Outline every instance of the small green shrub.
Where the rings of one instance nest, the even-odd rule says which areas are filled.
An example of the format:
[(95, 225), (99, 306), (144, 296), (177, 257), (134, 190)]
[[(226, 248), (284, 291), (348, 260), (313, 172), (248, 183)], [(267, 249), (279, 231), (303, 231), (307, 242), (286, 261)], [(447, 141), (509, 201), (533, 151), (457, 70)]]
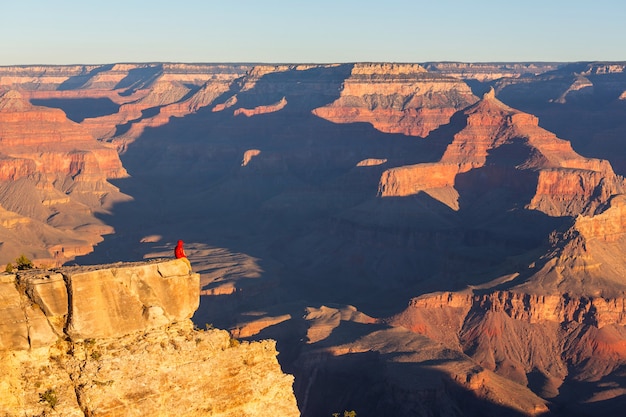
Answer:
[(8, 263), (5, 268), (5, 272), (10, 273), (12, 273), (14, 269), (14, 267), (12, 263)]
[(49, 388), (43, 393), (39, 394), (41, 404), (42, 403), (47, 403), (50, 407), (54, 409), (56, 406), (58, 402), (58, 398), (55, 390), (51, 388)]
[(32, 261), (23, 254), (15, 260), (16, 264), (18, 270), (24, 270), (31, 269), (34, 267)]

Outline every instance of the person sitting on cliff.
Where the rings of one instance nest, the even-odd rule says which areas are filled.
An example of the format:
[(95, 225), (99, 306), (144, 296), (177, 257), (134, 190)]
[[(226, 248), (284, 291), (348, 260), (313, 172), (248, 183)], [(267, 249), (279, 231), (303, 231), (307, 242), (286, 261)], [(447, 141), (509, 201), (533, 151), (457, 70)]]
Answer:
[(188, 265), (190, 270), (191, 270), (191, 265), (186, 255), (183, 247), (184, 243), (182, 240), (178, 240), (174, 252), (174, 254), (177, 259), (181, 259), (185, 261)]

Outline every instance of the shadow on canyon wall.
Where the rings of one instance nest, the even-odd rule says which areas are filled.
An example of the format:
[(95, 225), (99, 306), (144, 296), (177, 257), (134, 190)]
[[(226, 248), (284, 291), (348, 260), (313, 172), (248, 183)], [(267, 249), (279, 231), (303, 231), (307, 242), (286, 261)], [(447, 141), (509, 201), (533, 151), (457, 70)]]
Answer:
[[(238, 93), (237, 107), (250, 108), (274, 103), (285, 97), (288, 105), (280, 111), (251, 117), (234, 116), (231, 108), (216, 113), (209, 107), (158, 128), (147, 129), (121, 158), (131, 178), (115, 181), (122, 191), (134, 197), (132, 202), (118, 205), (103, 220), (117, 230), (90, 254), (75, 261), (79, 263), (130, 261), (173, 244), (177, 239), (223, 248), (258, 259), (265, 279), (287, 300), (301, 299), (311, 303), (341, 303), (353, 305), (377, 317), (401, 311), (410, 297), (429, 291), (463, 289), (468, 283), (468, 275), (480, 276), (485, 267), (509, 266), (506, 261), (542, 244), (548, 230), (555, 227), (554, 219), (521, 210), (530, 193), (510, 192), (510, 183), (482, 184), (480, 179), (490, 167), (472, 171), (458, 178), (461, 207), (458, 213), (424, 194), (403, 198), (376, 198), (381, 171), (392, 166), (437, 161), (459, 128), (458, 115), (424, 139), (381, 133), (365, 123), (335, 124), (312, 115), (311, 110), (336, 100), (342, 81), (350, 74), (350, 64), (337, 67), (272, 73), (261, 78), (251, 90), (226, 94)], [(517, 149), (494, 151), (489, 157), (503, 166), (521, 150)], [(388, 159), (386, 164), (370, 167), (355, 167), (359, 161), (369, 158)], [(243, 154), (252, 148), (261, 152), (242, 167)], [(501, 176), (516, 184), (524, 181), (513, 174)], [(146, 236), (162, 236), (155, 242), (147, 242)], [(484, 280), (494, 279), (489, 272)]]
[[(442, 350), (440, 359), (426, 359), (420, 357), (419, 340), (426, 337), (406, 332), (406, 338), (385, 332), (390, 329), (384, 324), (366, 324), (344, 321), (325, 339), (309, 344), (294, 352), (293, 347), (306, 340), (306, 321), (300, 317), (265, 329), (256, 337), (278, 340), (279, 360), (285, 371), (295, 376), (294, 389), (302, 416), (332, 416), (336, 413), (343, 417), (345, 411), (355, 411), (357, 416), (445, 416), (484, 417), (495, 416), (519, 417), (527, 415), (511, 408), (478, 397), (475, 392), (469, 391), (447, 373), (436, 368), (464, 360), (461, 354), (448, 350)], [(333, 347), (350, 345), (377, 332), (383, 335), (378, 337), (390, 345), (396, 344), (399, 348), (391, 353), (371, 350), (333, 352)], [(293, 340), (285, 341), (285, 335), (289, 335)]]
[[(504, 80), (483, 83), (476, 81), (468, 82), (473, 91), (482, 91), (492, 84), (496, 89), (498, 98), (509, 106), (537, 116), (540, 126), (571, 142), (574, 149), (583, 156), (608, 160), (617, 174), (626, 176), (626, 157), (623, 153), (626, 124), (623, 115), (626, 110), (626, 101), (620, 96), (620, 92), (626, 91), (626, 73), (580, 75), (587, 70), (585, 62), (565, 66), (557, 70), (534, 77), (529, 76), (521, 77), (520, 81)], [(578, 83), (584, 84), (573, 88)]]
[[(303, 378), (296, 382), (296, 391), (306, 392), (305, 399), (298, 398), (301, 411), (303, 416), (331, 416), (339, 411), (339, 417), (344, 415), (344, 410), (354, 410), (359, 417), (392, 416), (445, 416), (484, 417), (490, 416), (521, 417), (527, 414), (475, 397), (475, 394), (463, 388), (446, 374), (436, 369), (436, 363), (430, 362), (418, 363), (394, 362), (403, 353), (383, 354), (373, 352), (351, 353), (337, 357), (329, 356), (315, 359), (323, 363), (307, 378)], [(404, 390), (392, 380), (402, 379), (401, 386), (414, 388)], [(298, 382), (307, 386), (298, 388)]]
[(117, 83), (114, 89), (127, 89), (122, 95), (132, 95), (137, 89), (147, 88), (152, 85), (155, 80), (163, 73), (163, 64), (154, 64), (142, 66), (129, 70), (128, 75)]
[(70, 120), (79, 123), (85, 119), (99, 117), (114, 114), (118, 112), (120, 106), (108, 98), (80, 98), (64, 99), (53, 98), (49, 99), (31, 99), (30, 102), (36, 106), (42, 106), (62, 109)]
[[(617, 395), (607, 399), (603, 399), (601, 394), (597, 398), (593, 398), (594, 393), (605, 391), (609, 392), (614, 389), (619, 389), (626, 386), (626, 370), (624, 366), (616, 372), (603, 378), (598, 382), (589, 382), (577, 381), (572, 378), (568, 378), (558, 397), (554, 399), (555, 405), (551, 408), (555, 415), (560, 415), (577, 417), (600, 416), (617, 416), (622, 414), (626, 403), (626, 395)], [(603, 388), (602, 390), (598, 389), (599, 386)]]
[[(391, 393), (381, 381), (381, 376), (396, 372), (387, 366), (401, 366), (373, 352), (328, 358), (328, 364), (308, 387), (306, 373), (295, 369), (294, 360), (302, 355), (303, 312), (309, 305), (351, 305), (374, 317), (385, 317), (403, 310), (410, 298), (425, 292), (466, 288), (470, 276), (480, 284), (508, 272), (515, 272), (525, 253), (543, 244), (547, 232), (559, 221), (522, 210), (525, 193), (511, 194), (506, 182), (487, 189), (480, 179), (485, 172), (477, 169), (458, 178), (461, 209), (457, 212), (424, 194), (403, 198), (377, 198), (378, 181), (383, 170), (393, 166), (438, 161), (458, 128), (455, 117), (425, 139), (382, 133), (365, 123), (335, 124), (314, 116), (310, 111), (335, 100), (351, 69), (351, 65), (274, 73), (262, 77), (250, 91), (234, 90), (217, 99), (216, 104), (237, 93), (237, 106), (213, 113), (211, 106), (157, 128), (148, 128), (121, 157), (130, 177), (114, 183), (134, 201), (117, 205), (103, 220), (117, 230), (89, 254), (74, 261), (83, 264), (138, 260), (155, 252), (171, 256), (176, 239), (187, 241), (188, 253), (194, 267), (204, 262), (199, 248), (225, 248), (229, 253), (247, 254), (258, 268), (258, 276), (235, 282), (235, 292), (203, 296), (194, 321), (202, 329), (207, 322), (221, 328), (233, 328), (252, 310), (271, 317), (287, 315), (292, 319), (267, 328), (253, 338), (276, 338), (282, 367), (296, 375), (296, 391), (304, 416), (320, 416), (353, 409), (360, 415), (413, 415), (410, 407), (421, 403), (407, 393)], [(423, 407), (494, 410), (492, 414), (477, 411), (466, 415), (518, 415), (493, 404), (484, 404), (444, 376), (423, 365), (412, 365), (402, 371), (414, 378), (440, 379), (446, 395), (436, 391), (425, 394)], [(284, 97), (288, 105), (280, 111), (248, 117), (232, 113), (235, 108), (253, 108), (278, 102)], [(518, 149), (494, 151), (490, 158), (500, 161), (514, 157)], [(357, 167), (358, 162), (368, 158), (387, 159), (386, 165)], [(243, 154), (250, 149), (261, 151), (242, 167)], [(526, 179), (503, 176), (514, 183)], [(448, 405), (448, 394), (458, 399)]]
[[(335, 278), (343, 282), (338, 273), (320, 280), (315, 270), (309, 270), (291, 253), (294, 248), (305, 253), (302, 258), (315, 263), (316, 252), (315, 242), (338, 241), (343, 245), (351, 245), (333, 229), (336, 216), (362, 203), (375, 201), (380, 173), (388, 166), (438, 160), (447, 143), (382, 133), (365, 123), (337, 125), (314, 116), (310, 111), (337, 99), (341, 83), (350, 73), (350, 65), (330, 69), (325, 68), (269, 74), (260, 79), (252, 90), (238, 93), (238, 107), (248, 108), (275, 103), (285, 96), (288, 104), (282, 111), (252, 117), (234, 116), (231, 109), (213, 113), (209, 107), (155, 129), (149, 129), (129, 147), (122, 160), (131, 177), (114, 183), (134, 198), (134, 202), (115, 206), (113, 215), (104, 219), (118, 231), (97, 247), (94, 253), (76, 261), (80, 263), (138, 259), (158, 245), (140, 245), (139, 240), (146, 235), (163, 235), (163, 241), (174, 242), (178, 237), (188, 242), (201, 242), (246, 253), (258, 259), (274, 259), (286, 270), (298, 270), (297, 275), (289, 278), (322, 287), (322, 298)], [(389, 163), (376, 167), (356, 167), (358, 162), (368, 158), (385, 158)], [(245, 166), (241, 166), (244, 153), (252, 148), (262, 151)]]
[(95, 68), (82, 74), (70, 77), (59, 86), (58, 90), (62, 91), (79, 89), (99, 73), (109, 71), (114, 67), (114, 64), (107, 64)]

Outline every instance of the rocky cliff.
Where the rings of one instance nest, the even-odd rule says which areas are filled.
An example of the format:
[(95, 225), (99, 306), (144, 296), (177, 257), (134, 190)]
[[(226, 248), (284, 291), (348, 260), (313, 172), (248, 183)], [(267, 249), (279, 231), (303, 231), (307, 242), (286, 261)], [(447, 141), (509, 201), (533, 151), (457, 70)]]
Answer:
[(180, 260), (81, 267), (67, 267), (50, 270), (32, 270), (2, 275), (0, 279), (0, 368), (4, 377), (0, 386), (0, 411), (5, 415), (121, 416), (138, 415), (172, 416), (283, 415), (299, 415), (292, 389), (293, 377), (283, 374), (277, 360), (274, 341), (240, 342), (221, 330), (197, 330), (189, 320), (197, 308), (199, 300), (199, 276)]
[(378, 130), (389, 133), (402, 133), (407, 135), (423, 137), (438, 127), (448, 123), (452, 114), (474, 103), (476, 99), (467, 85), (455, 78), (433, 75), (417, 64), (355, 64), (350, 75), (343, 83), (340, 97), (332, 103), (314, 110), (314, 114), (336, 123), (348, 123), (365, 122), (370, 123)]
[(430, 62), (423, 65), (430, 72), (443, 74), (457, 78), (469, 80), (490, 81), (505, 78), (519, 78), (531, 75), (538, 75), (555, 70), (564, 65), (557, 63), (548, 63), (544, 62), (536, 63), (531, 62), (527, 63), (517, 63), (513, 62), (503, 63), (477, 63), (455, 62)]
[[(616, 402), (626, 391), (621, 387), (608, 382), (621, 375), (626, 364), (626, 284), (624, 280), (626, 265), (621, 254), (626, 248), (626, 231), (624, 220), (624, 195), (618, 195), (611, 198), (598, 213), (578, 216), (570, 230), (553, 236), (552, 246), (539, 260), (514, 274), (502, 276), (490, 282), (470, 287), (465, 291), (427, 294), (414, 298), (405, 311), (389, 319), (388, 323), (406, 328), (469, 356), (482, 367), (530, 389), (541, 397), (555, 401), (551, 409), (573, 411), (567, 403), (583, 399), (584, 404), (611, 399)], [(572, 381), (585, 381), (585, 388)], [(610, 412), (599, 407), (595, 412)]]
[[(379, 187), (381, 197), (407, 196), (423, 192), (456, 210), (460, 207), (456, 195), (460, 188), (479, 186), (471, 183), (477, 180), (490, 187), (506, 185), (509, 189), (516, 189), (520, 195), (526, 194), (526, 187), (532, 186), (533, 177), (537, 175), (534, 195), (526, 203), (529, 209), (536, 209), (552, 216), (574, 215), (592, 211), (611, 196), (624, 191), (624, 179), (615, 175), (608, 161), (589, 159), (576, 154), (568, 142), (539, 127), (537, 117), (511, 109), (496, 98), (493, 89), (476, 104), (463, 111), (458, 123), (458, 133), (454, 134), (452, 142), (448, 145), (439, 162), (392, 168), (383, 173)], [(471, 171), (481, 169), (485, 172), (481, 175), (472, 175)]]
[[(576, 396), (583, 396), (584, 402), (619, 397), (625, 391), (603, 381), (608, 381), (620, 374), (626, 362), (626, 346), (624, 328), (624, 295), (612, 299), (591, 296), (539, 295), (514, 291), (476, 292), (432, 294), (414, 299), (403, 313), (392, 318), (389, 322), (430, 338), (467, 355), (482, 367), (530, 389), (541, 397), (554, 400), (557, 405), (576, 400)], [(588, 387), (582, 391), (573, 381), (588, 381)], [(552, 405), (552, 409), (558, 410), (559, 406)]]
[(3, 244), (0, 248), (3, 263), (10, 262), (22, 252), (39, 262), (47, 264), (59, 264), (77, 255), (89, 253), (95, 244), (101, 241), (103, 234), (111, 233), (112, 229), (97, 218), (95, 214), (106, 212), (113, 204), (129, 199), (107, 180), (128, 176), (115, 149), (98, 142), (84, 128), (68, 119), (62, 110), (32, 105), (19, 91), (10, 90), (0, 96), (0, 143), (2, 147), (0, 158), (0, 204), (6, 218), (22, 218), (18, 223), (10, 221), (0, 232)]

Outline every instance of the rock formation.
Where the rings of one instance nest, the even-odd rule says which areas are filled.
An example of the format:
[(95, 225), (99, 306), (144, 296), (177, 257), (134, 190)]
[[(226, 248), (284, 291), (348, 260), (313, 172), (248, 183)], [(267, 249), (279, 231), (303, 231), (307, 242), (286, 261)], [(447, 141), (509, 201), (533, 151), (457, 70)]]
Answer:
[[(83, 127), (67, 119), (61, 110), (31, 105), (17, 90), (9, 90), (0, 97), (0, 141), (2, 148), (0, 159), (0, 204), (9, 218), (19, 216), (28, 221), (11, 222), (1, 231), (3, 235), (2, 256), (4, 263), (23, 253), (45, 263), (54, 264), (91, 251), (93, 245), (100, 241), (103, 234), (112, 232), (111, 228), (95, 217), (93, 213), (103, 213), (113, 204), (128, 198), (107, 180), (127, 176), (115, 149), (97, 142)], [(25, 241), (24, 236), (33, 236)]]
[(62, 85), (70, 79), (76, 77), (83, 77), (98, 71), (103, 67), (95, 65), (73, 65), (71, 66), (8, 66), (0, 68), (0, 86), (11, 88), (22, 88), (30, 90), (56, 90)]
[(93, 267), (68, 267), (49, 270), (31, 270), (0, 276), (0, 368), (4, 377), (0, 389), (0, 411), (7, 416), (36, 415), (103, 416), (154, 415), (160, 416), (251, 415), (299, 415), (291, 385), (294, 378), (282, 373), (276, 359), (277, 352), (273, 341), (239, 342), (225, 331), (210, 329), (203, 331), (194, 329), (190, 319), (199, 304), (199, 276), (180, 260), (127, 264), (123, 263)]
[(558, 69), (563, 64), (540, 62), (542, 63), (474, 63), (452, 62), (431, 62), (424, 64), (424, 68), (430, 72), (442, 74), (460, 79), (477, 80), (484, 82), (506, 78), (518, 78), (531, 75), (538, 75)]
[(417, 64), (356, 64), (352, 70), (351, 75), (344, 81), (340, 97), (332, 103), (314, 110), (314, 114), (336, 123), (368, 122), (380, 131), (388, 133), (402, 133), (407, 135), (423, 137), (441, 125), (447, 124), (452, 114), (476, 101), (468, 86), (455, 78), (433, 75)]
[[(493, 90), (484, 95), (483, 99), (463, 112), (463, 121), (439, 162), (392, 168), (384, 172), (379, 185), (379, 192), (382, 197), (405, 196), (424, 192), (454, 209), (459, 210), (458, 200), (453, 199), (458, 192), (455, 187), (467, 185), (461, 175), (480, 168), (498, 171), (481, 176), (483, 180), (499, 182), (522, 193), (522, 187), (528, 187), (533, 175), (538, 174), (534, 196), (526, 203), (529, 209), (536, 209), (552, 216), (574, 215), (592, 211), (611, 196), (624, 191), (624, 180), (615, 175), (607, 161), (584, 158), (574, 152), (568, 141), (558, 139), (555, 135), (540, 128), (536, 117), (514, 110), (496, 99)], [(533, 172), (530, 176), (520, 177), (517, 171)]]
[[(530, 389), (541, 397), (554, 400), (557, 405), (551, 408), (573, 411), (567, 403), (581, 397), (590, 402), (603, 398), (617, 398), (626, 392), (609, 383), (626, 366), (626, 283), (623, 278), (626, 272), (626, 264), (620, 254), (626, 249), (626, 229), (624, 219), (624, 195), (617, 195), (610, 198), (597, 212), (578, 216), (570, 229), (552, 237), (552, 245), (538, 262), (511, 276), (504, 276), (461, 292), (426, 294), (413, 299), (405, 311), (389, 319), (388, 323), (406, 328), (468, 355), (482, 367)], [(588, 389), (582, 390), (574, 386), (572, 380), (588, 381)]]
[(609, 299), (599, 297), (559, 295), (538, 295), (518, 290), (486, 292), (431, 294), (414, 299), (403, 313), (392, 318), (389, 322), (427, 336), (449, 348), (465, 353), (482, 367), (522, 386), (527, 386), (538, 395), (547, 399), (556, 399), (556, 404), (574, 401), (576, 396), (583, 396), (587, 399), (604, 396), (613, 397), (623, 395), (624, 391), (610, 392), (612, 388), (599, 383), (590, 385), (587, 391), (576, 391), (566, 379), (601, 381), (607, 380), (626, 363), (626, 353), (624, 339), (624, 297)]
[(492, 82), (498, 96), (504, 102), (513, 107), (538, 116), (543, 127), (572, 142), (574, 149), (584, 155), (608, 160), (619, 175), (626, 175), (626, 161), (621, 152), (621, 138), (624, 134), (626, 127), (623, 121), (623, 101), (619, 98), (626, 89), (625, 62), (581, 62), (577, 63), (562, 64), (552, 70), (535, 76), (520, 77), (505, 77)]
[(286, 98), (285, 100), (284, 96), (281, 100), (274, 104), (258, 106), (252, 109), (238, 108), (240, 109), (235, 110), (234, 115), (239, 115), (241, 114), (247, 117), (263, 114), (269, 113), (282, 110), (287, 104)]

